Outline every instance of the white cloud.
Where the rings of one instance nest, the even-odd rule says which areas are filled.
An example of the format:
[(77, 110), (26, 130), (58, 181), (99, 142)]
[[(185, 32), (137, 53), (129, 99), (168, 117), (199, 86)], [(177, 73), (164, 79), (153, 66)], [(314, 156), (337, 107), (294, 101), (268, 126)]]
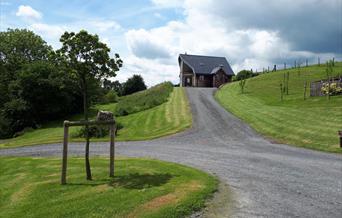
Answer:
[[(337, 55), (328, 49), (332, 46), (336, 48), (341, 47), (336, 41), (336, 31), (342, 32), (340, 26), (334, 24), (338, 21), (336, 13), (342, 4), (341, 0), (303, 0), (295, 4), (290, 0), (269, 1), (259, 0), (252, 1), (246, 0), (234, 1), (218, 0), (214, 1), (208, 0), (150, 0), (155, 7), (151, 7), (152, 16), (159, 19), (168, 19), (164, 11), (175, 9), (178, 13), (181, 9), (185, 19), (171, 21), (162, 26), (148, 29), (139, 28), (127, 30), (114, 20), (100, 18), (79, 20), (68, 23), (51, 25), (38, 20), (43, 15), (29, 6), (20, 6), (16, 15), (37, 20), (28, 26), (56, 48), (60, 47), (59, 40), (64, 31), (72, 31), (77, 32), (83, 28), (93, 34), (98, 34), (101, 40), (110, 46), (113, 52), (119, 52), (124, 62), (124, 66), (120, 71), (115, 79), (124, 81), (133, 74), (141, 74), (149, 86), (167, 80), (178, 82), (179, 71), (177, 59), (179, 53), (198, 54), (220, 56), (225, 56), (236, 72), (242, 69), (252, 69), (272, 68), (273, 64), (281, 64), (285, 61), (289, 63), (302, 59), (316, 60), (319, 54), (322, 61)], [(328, 51), (321, 51), (320, 47), (327, 48)], [(337, 53), (341, 57), (341, 52)]]
[[(274, 64), (282, 64), (286, 61), (289, 65), (296, 61), (308, 59), (313, 62), (319, 54), (324, 60), (333, 57), (334, 53), (317, 52), (306, 50), (298, 50), (294, 45), (293, 41), (289, 41), (292, 37), (286, 37), (279, 27), (280, 24), (274, 25), (273, 21), (267, 19), (266, 12), (273, 11), (272, 16), (284, 18), (290, 15), (298, 17), (305, 10), (293, 5), (289, 0), (269, 2), (267, 7), (263, 8), (261, 14), (257, 14), (260, 7), (264, 7), (261, 1), (252, 3), (248, 1), (228, 3), (224, 1), (197, 0), (173, 1), (152, 0), (154, 4), (161, 7), (183, 7), (185, 17), (184, 21), (172, 21), (163, 26), (155, 28), (130, 30), (125, 35), (130, 54), (124, 59), (125, 65), (123, 72), (138, 70), (148, 82), (151, 77), (150, 85), (169, 79), (174, 82), (178, 81), (179, 72), (177, 58), (179, 53), (221, 56), (225, 56), (235, 72), (244, 69), (251, 69), (260, 71), (270, 66), (271, 70)], [(261, 25), (250, 26), (240, 22), (240, 12), (243, 22), (252, 22), (256, 18)], [(313, 0), (306, 0), (300, 5), (309, 7), (312, 12), (317, 9), (311, 9)], [(320, 3), (320, 7), (329, 7), (338, 3), (334, 2), (324, 1)], [(120, 80), (125, 79), (120, 74)], [(285, 21), (278, 21), (285, 25)], [(250, 11), (252, 16), (248, 15)]]
[(184, 0), (152, 0), (152, 3), (156, 5), (156, 6), (168, 8), (171, 7), (182, 7), (184, 3)]
[(39, 34), (44, 36), (44, 38), (51, 39), (58, 39), (64, 32), (66, 28), (67, 27), (64, 27), (56, 25), (50, 25), (42, 23), (34, 23), (30, 25), (30, 29)]
[(127, 56), (123, 59), (124, 61), (124, 65), (123, 67), (115, 78), (115, 80), (118, 80), (122, 82), (126, 81), (126, 79), (134, 74), (138, 74), (142, 75), (147, 85), (150, 86), (154, 85), (162, 81), (171, 81), (176, 84), (178, 81), (178, 77), (175, 77), (175, 72), (179, 72), (178, 66), (176, 62), (171, 64), (164, 64), (154, 60), (137, 58), (137, 57), (133, 55), (131, 56)]
[(112, 30), (120, 30), (121, 28), (121, 27), (117, 22), (110, 20), (105, 21), (99, 20), (92, 20), (88, 22), (90, 23), (89, 24), (94, 27), (101, 32)]
[(40, 19), (42, 18), (42, 14), (38, 11), (27, 5), (20, 5), (18, 8), (17, 13), (16, 11), (16, 16), (17, 16), (30, 19)]

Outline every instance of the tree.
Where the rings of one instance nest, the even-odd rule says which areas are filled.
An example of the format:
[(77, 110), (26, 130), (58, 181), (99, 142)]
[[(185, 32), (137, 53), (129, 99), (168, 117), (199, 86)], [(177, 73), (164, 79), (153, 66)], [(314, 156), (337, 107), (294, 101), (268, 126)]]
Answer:
[(255, 76), (252, 71), (247, 70), (243, 70), (239, 72), (238, 72), (236, 76), (236, 80), (238, 81), (240, 80), (249, 78)]
[(117, 81), (111, 81), (107, 79), (104, 79), (102, 83), (104, 89), (108, 90), (106, 91), (112, 90), (116, 92), (118, 96), (121, 96), (122, 92), (122, 85), (119, 81), (115, 80)]
[(41, 37), (35, 34), (31, 31), (24, 29), (9, 29), (6, 31), (0, 32), (0, 109), (4, 103), (10, 100), (8, 94), (8, 86), (10, 82), (16, 79), (17, 73), (25, 64), (34, 62), (35, 61), (47, 60), (52, 49)]
[[(0, 32), (0, 131), (0, 138), (5, 138), (13, 136), (13, 132), (22, 130), (26, 125), (31, 126), (38, 122), (32, 116), (29, 119), (25, 118), (31, 116), (30, 106), (30, 102), (27, 102), (20, 94), (26, 94), (20, 91), (23, 87), (18, 86), (22, 69), (38, 61), (43, 62), (48, 61), (52, 48), (46, 44), (46, 43), (41, 37), (26, 29), (7, 29), (7, 31)], [(30, 84), (24, 84), (27, 88)]]
[[(99, 80), (103, 78), (116, 76), (116, 73), (122, 65), (122, 61), (117, 53), (114, 58), (109, 57), (110, 50), (107, 45), (99, 41), (99, 36), (90, 34), (86, 30), (82, 30), (78, 33), (70, 32), (66, 32), (61, 36), (60, 41), (62, 43), (62, 47), (57, 52), (65, 61), (66, 64), (70, 70), (70, 73), (76, 77), (83, 95), (83, 104), (84, 118), (87, 122), (88, 118), (89, 96), (89, 84), (95, 80)], [(85, 125), (86, 133), (85, 160), (87, 179), (92, 180), (89, 158), (89, 136), (88, 131), (89, 127)]]
[(136, 92), (144, 90), (147, 88), (142, 77), (139, 75), (133, 75), (131, 78), (127, 79), (127, 80), (123, 85), (122, 95), (128, 95), (133, 93)]

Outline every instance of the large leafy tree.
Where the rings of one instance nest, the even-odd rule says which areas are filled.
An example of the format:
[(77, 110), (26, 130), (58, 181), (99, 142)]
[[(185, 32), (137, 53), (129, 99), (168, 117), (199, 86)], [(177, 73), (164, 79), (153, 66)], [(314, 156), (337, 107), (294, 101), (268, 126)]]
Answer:
[[(49, 90), (56, 90), (43, 88), (45, 89), (40, 93), (39, 86), (35, 86), (30, 83), (24, 82), (25, 79), (28, 79), (29, 75), (36, 78), (43, 76), (48, 77), (47, 73), (45, 68), (38, 72), (39, 68), (29, 67), (39, 61), (41, 66), (48, 62), (50, 56), (53, 51), (51, 47), (47, 45), (45, 41), (41, 37), (26, 29), (8, 29), (8, 30), (0, 32), (0, 138), (12, 137), (14, 132), (20, 131), (27, 126), (32, 127), (36, 127), (39, 121), (36, 119), (40, 116), (33, 116), (41, 111), (45, 110), (40, 102), (35, 103), (29, 101), (33, 99), (26, 98), (28, 94), (32, 94), (33, 91), (43, 94), (35, 97), (43, 97), (42, 95), (50, 94)], [(37, 108), (40, 104), (40, 109), (33, 109), (38, 112), (36, 113), (32, 113), (33, 108)], [(51, 79), (48, 80), (49, 87), (51, 87)], [(56, 69), (54, 66), (49, 69)], [(53, 112), (49, 109), (50, 114)], [(38, 80), (31, 80), (35, 82)]]
[(9, 100), (8, 91), (8, 86), (11, 82), (17, 78), (18, 72), (24, 65), (37, 61), (47, 60), (52, 50), (41, 37), (35, 34), (31, 31), (24, 29), (9, 29), (6, 31), (0, 32), (0, 105), (4, 105), (5, 102)]
[(141, 75), (133, 75), (132, 77), (127, 79), (127, 80), (123, 85), (122, 91), (122, 95), (128, 95), (133, 93), (136, 92), (144, 90), (147, 88), (143, 79)]
[[(86, 30), (82, 30), (78, 33), (70, 32), (66, 32), (61, 36), (60, 41), (62, 43), (62, 47), (57, 52), (64, 60), (71, 74), (75, 76), (78, 79), (79, 85), (83, 95), (83, 104), (84, 118), (87, 122), (88, 118), (89, 96), (89, 85), (95, 81), (108, 77), (112, 77), (116, 76), (116, 73), (122, 65), (122, 61), (117, 53), (114, 58), (110, 58), (110, 50), (107, 45), (99, 41), (99, 36), (90, 34)], [(87, 179), (91, 181), (91, 172), (89, 158), (89, 129), (87, 125), (85, 128), (86, 135), (85, 156), (85, 160)]]

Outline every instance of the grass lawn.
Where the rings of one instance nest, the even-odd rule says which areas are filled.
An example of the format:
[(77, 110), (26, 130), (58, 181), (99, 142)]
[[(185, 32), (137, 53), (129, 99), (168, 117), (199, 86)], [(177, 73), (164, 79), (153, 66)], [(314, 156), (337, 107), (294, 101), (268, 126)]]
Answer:
[(50, 158), (1, 158), (0, 166), (1, 171), (0, 184), (0, 217), (122, 217), (181, 217), (203, 207), (206, 199), (215, 191), (218, 183), (215, 178), (201, 171), (181, 165), (154, 160), (142, 159), (116, 159), (116, 170), (114, 178), (108, 178), (108, 158), (92, 158), (93, 181), (85, 181), (84, 162), (83, 158), (69, 158), (68, 185), (60, 185), (60, 159)]
[[(117, 121), (123, 124), (124, 128), (118, 131), (118, 136), (115, 140), (144, 140), (151, 139), (179, 132), (187, 128), (191, 127), (192, 119), (189, 105), (184, 88), (174, 88), (168, 101), (156, 107), (126, 116), (117, 117)], [(30, 145), (61, 142), (63, 134), (62, 120), (45, 124), (42, 128), (26, 133), (23, 135), (12, 139), (0, 141), (0, 148), (21, 146)], [(98, 105), (94, 107), (97, 109), (115, 111), (116, 104), (109, 104), (105, 105)], [(76, 133), (79, 127), (74, 127), (70, 129), (70, 136)], [(82, 116), (78, 115), (71, 118), (70, 120), (77, 120), (82, 119)], [(110, 139), (104, 138), (97, 139), (92, 139), (92, 141), (104, 141)], [(80, 138), (71, 138), (71, 141), (84, 141)]]
[[(303, 97), (303, 87), (304, 81), (315, 81), (326, 78), (325, 65), (319, 66), (315, 65), (301, 68), (299, 73), (298, 69), (292, 69), (264, 74), (247, 80), (244, 94), (240, 93), (239, 83), (237, 82), (226, 85), (217, 92), (215, 97), (225, 108), (248, 123), (259, 132), (270, 138), (274, 141), (324, 151), (341, 153), (342, 149), (339, 146), (339, 141), (337, 131), (342, 129), (342, 96), (332, 96), (330, 100), (325, 97), (309, 97), (304, 102)], [(280, 96), (280, 84), (283, 80), (283, 76), (284, 72), (289, 72), (290, 76), (289, 83), (289, 95), (284, 95), (284, 99), (281, 103)], [(334, 68), (334, 75), (342, 74), (342, 63), (338, 62)], [(309, 87), (306, 93), (310, 93)]]

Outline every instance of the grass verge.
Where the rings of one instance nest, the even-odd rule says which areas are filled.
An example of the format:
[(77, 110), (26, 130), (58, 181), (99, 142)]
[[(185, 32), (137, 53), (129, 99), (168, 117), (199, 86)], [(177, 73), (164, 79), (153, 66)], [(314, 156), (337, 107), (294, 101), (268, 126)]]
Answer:
[(108, 178), (108, 158), (92, 158), (93, 181), (85, 181), (84, 160), (80, 158), (69, 158), (68, 185), (60, 185), (60, 160), (53, 158), (5, 158), (1, 157), (1, 170), (0, 187), (1, 191), (0, 212), (0, 217), (119, 217), (180, 217), (188, 215), (204, 206), (205, 201), (216, 189), (218, 181), (214, 177), (195, 169), (177, 164), (147, 159), (116, 159), (116, 170), (114, 178)]
[[(167, 102), (153, 108), (126, 116), (117, 117), (117, 121), (123, 125), (123, 128), (119, 130), (116, 140), (122, 141), (135, 140), (146, 140), (155, 138), (176, 133), (190, 127), (192, 123), (192, 119), (189, 105), (184, 88), (174, 88)], [(63, 135), (62, 120), (59, 121), (51, 122), (43, 126), (42, 128), (28, 132), (21, 136), (6, 140), (0, 141), (0, 148), (13, 147), (51, 143), (61, 143)], [(97, 105), (95, 109), (106, 110), (114, 112), (116, 108), (116, 104), (107, 104), (105, 105)], [(75, 135), (79, 128), (75, 127), (70, 129), (70, 135)], [(108, 138), (95, 138), (91, 141), (104, 141), (109, 140)], [(72, 117), (71, 121), (81, 119), (80, 115)], [(71, 141), (85, 141), (81, 138), (71, 138)]]
[[(342, 130), (342, 96), (332, 96), (330, 100), (325, 97), (309, 97), (303, 101), (304, 85), (304, 81), (308, 82), (326, 79), (326, 67), (323, 65), (319, 66), (315, 65), (298, 69), (292, 69), (279, 71), (261, 75), (247, 80), (244, 94), (241, 94), (238, 82), (233, 83), (226, 85), (219, 90), (215, 96), (222, 106), (252, 126), (257, 131), (277, 142), (289, 144), (322, 151), (341, 153), (342, 149), (339, 146), (338, 130)], [(289, 95), (284, 95), (284, 100), (280, 101), (280, 84), (283, 80), (285, 72), (289, 72)], [(334, 70), (333, 75), (338, 75), (342, 73), (342, 63), (336, 63)], [(306, 93), (311, 93), (309, 88)]]

